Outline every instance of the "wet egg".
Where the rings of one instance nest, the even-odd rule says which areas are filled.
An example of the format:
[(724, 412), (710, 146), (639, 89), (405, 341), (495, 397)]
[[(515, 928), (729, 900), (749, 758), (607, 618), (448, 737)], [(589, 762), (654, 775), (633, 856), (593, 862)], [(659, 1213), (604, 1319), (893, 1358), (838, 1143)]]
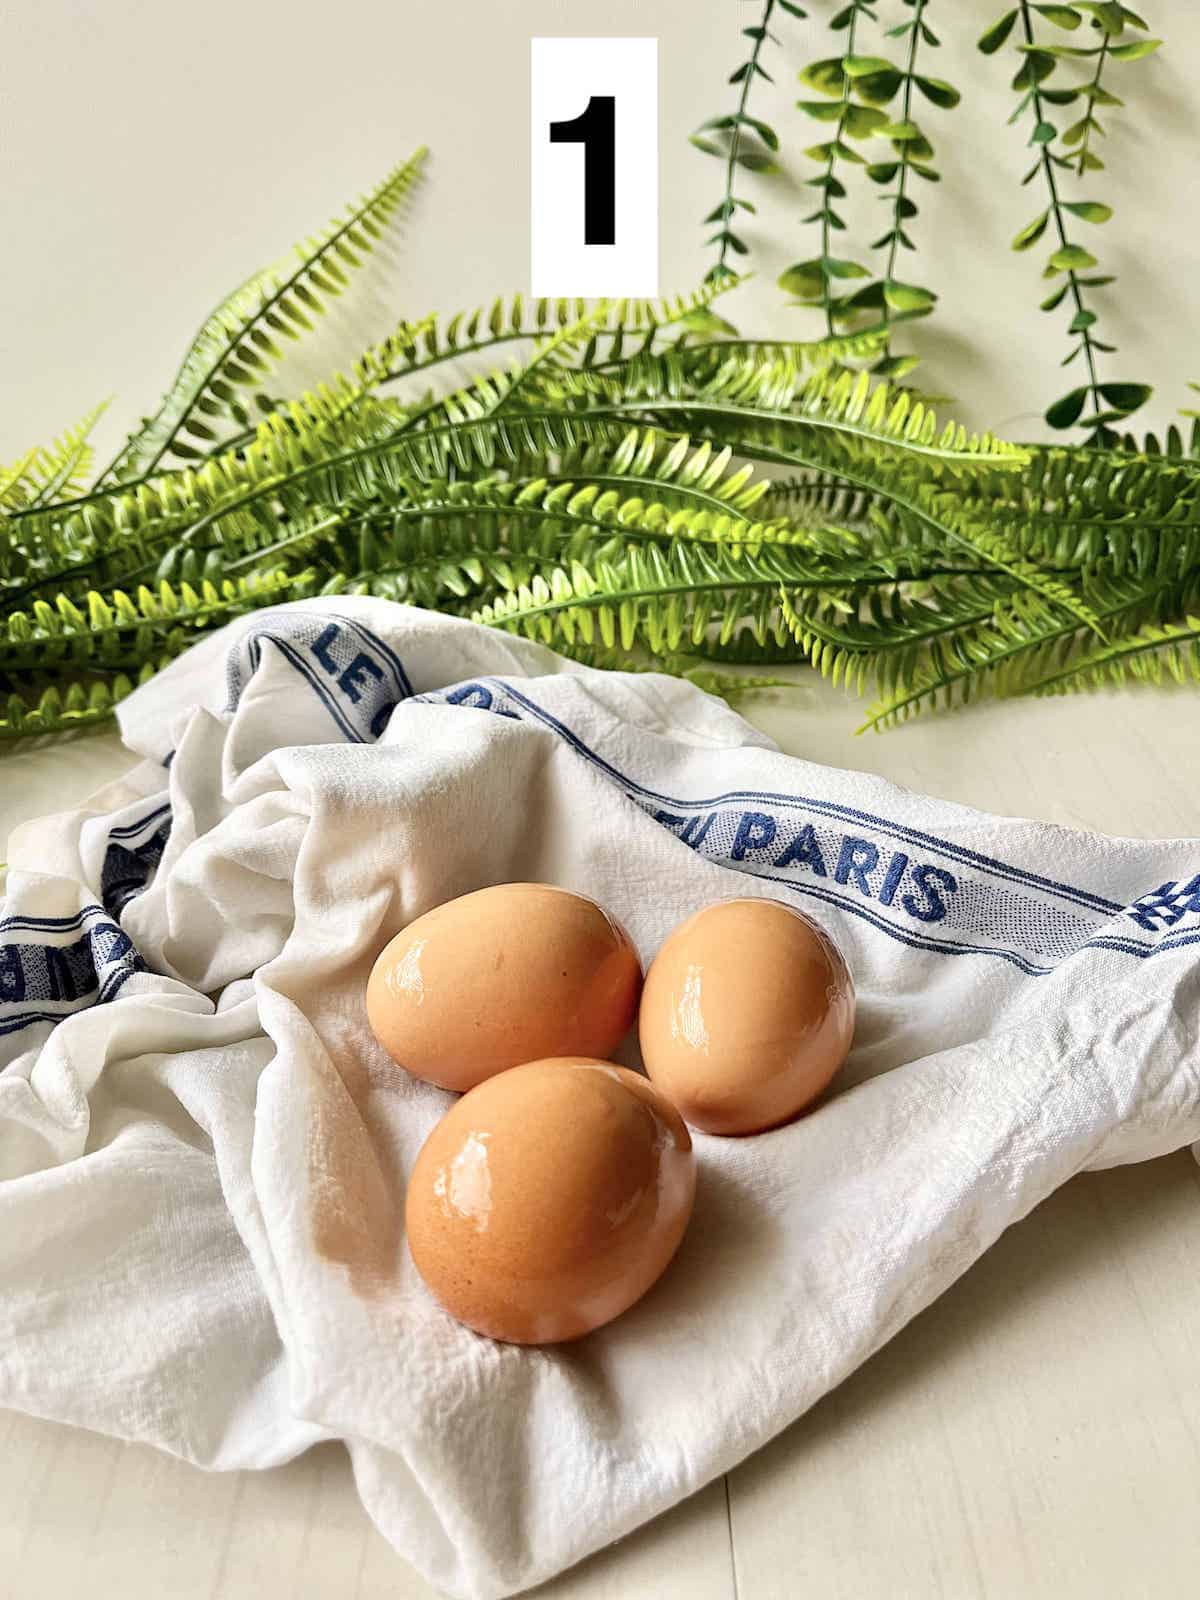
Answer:
[(788, 905), (771, 899), (741, 898), (710, 905), (679, 926), (665, 941), (646, 975), (639, 1016), (639, 1036), (646, 1072), (693, 1127), (712, 1134), (739, 1135), (759, 1132), (792, 1119), (823, 1092), (846, 1058), (853, 1035), (855, 1007), (853, 983), (841, 952), (817, 924)]
[(445, 1088), (462, 1092), (515, 1065), (547, 1057), (578, 1054), (604, 1059), (614, 1052), (635, 1019), (642, 978), (638, 956), (625, 930), (595, 901), (549, 884), (515, 883), (486, 888), (445, 903), (413, 921), (383, 949), (371, 972), (366, 997), (368, 1020), (380, 1044), (407, 1072)]
[(690, 1136), (677, 1111), (644, 1076), (602, 1061), (571, 1057), (529, 1063), (490, 1078), (455, 1103), (430, 1134), (414, 1165), (407, 1193), (406, 1226), (412, 1260), (437, 1301), (457, 1320), (494, 1339), (525, 1345), (573, 1340), (614, 1319), (644, 1295), (666, 1268), (685, 1233), (694, 1198), (695, 1166)]

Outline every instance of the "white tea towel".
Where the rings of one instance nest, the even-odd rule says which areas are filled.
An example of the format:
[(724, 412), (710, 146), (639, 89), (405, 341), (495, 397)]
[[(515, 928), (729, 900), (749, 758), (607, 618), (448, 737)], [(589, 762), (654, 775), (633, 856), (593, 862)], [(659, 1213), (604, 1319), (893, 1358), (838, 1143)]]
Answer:
[[(809, 1407), (959, 1276), (1007, 1226), (1077, 1171), (1151, 1157), (1200, 1139), (1200, 844), (1111, 839), (987, 815), (784, 756), (723, 705), (679, 681), (581, 670), (526, 642), (382, 601), (310, 601), (245, 618), (193, 649), (122, 706), (123, 735), (143, 763), (109, 800), (17, 830), (0, 930), (0, 1404), (151, 1443), (212, 1468), (265, 1467), (331, 1436), (346, 1440), (366, 1509), (406, 1558), (449, 1593), (486, 1600), (531, 1586), (653, 1516), (743, 1458)], [(743, 1141), (696, 1136), (700, 1185), (692, 1228), (666, 1276), (632, 1312), (576, 1345), (540, 1350), (498, 1346), (456, 1325), (432, 1303), (403, 1248), (403, 1185), (422, 1141), (451, 1098), (398, 1072), (368, 1034), (362, 990), (376, 951), (407, 922), (447, 898), (504, 880), (550, 880), (598, 898), (626, 924), (646, 962), (672, 927), (702, 905), (733, 893), (781, 897), (818, 919), (846, 952), (860, 998), (856, 1048), (834, 1096), (795, 1125)]]

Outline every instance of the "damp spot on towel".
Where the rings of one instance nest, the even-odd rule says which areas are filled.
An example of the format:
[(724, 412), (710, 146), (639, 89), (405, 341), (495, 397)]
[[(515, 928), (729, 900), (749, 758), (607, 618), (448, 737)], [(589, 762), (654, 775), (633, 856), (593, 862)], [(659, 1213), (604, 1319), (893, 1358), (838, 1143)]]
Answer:
[(342, 1062), (336, 1072), (331, 1066), (317, 1085), (310, 1100), (307, 1156), (309, 1209), (314, 1248), (324, 1260), (346, 1267), (352, 1289), (363, 1298), (383, 1294), (396, 1281), (402, 1236), (401, 1213), (391, 1191), (373, 1134), (367, 1109), (370, 1087), (369, 1072), (361, 1062)]

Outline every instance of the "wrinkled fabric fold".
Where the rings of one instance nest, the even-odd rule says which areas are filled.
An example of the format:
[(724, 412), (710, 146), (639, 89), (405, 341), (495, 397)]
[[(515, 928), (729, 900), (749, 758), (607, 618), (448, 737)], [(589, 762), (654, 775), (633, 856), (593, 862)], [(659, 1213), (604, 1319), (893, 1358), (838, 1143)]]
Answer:
[[(346, 1441), (363, 1505), (400, 1552), (436, 1585), (467, 1600), (493, 1600), (541, 1581), (693, 1492), (783, 1429), (943, 1291), (1012, 1223), (1078, 1171), (1160, 1155), (1200, 1139), (1200, 843), (1114, 839), (984, 814), (784, 755), (719, 701), (658, 674), (594, 674), (517, 638), (381, 601), (339, 598), (288, 605), (232, 624), (173, 663), (120, 709), (133, 772), (82, 808), (16, 830), (0, 924), (0, 1405), (150, 1443), (211, 1468), (268, 1467), (330, 1437)], [(645, 963), (676, 923), (715, 898), (775, 895), (816, 918), (846, 953), (859, 991), (859, 1023), (849, 1065), (822, 1105), (789, 1127), (742, 1141), (695, 1136), (700, 1178), (693, 1225), (667, 1275), (627, 1316), (575, 1345), (536, 1351), (492, 1344), (453, 1323), (431, 1302), (404, 1249), (405, 1175), (451, 1096), (399, 1073), (368, 1033), (362, 995), (374, 954), (410, 920), (453, 895), (511, 880), (549, 880), (600, 899), (628, 928)]]

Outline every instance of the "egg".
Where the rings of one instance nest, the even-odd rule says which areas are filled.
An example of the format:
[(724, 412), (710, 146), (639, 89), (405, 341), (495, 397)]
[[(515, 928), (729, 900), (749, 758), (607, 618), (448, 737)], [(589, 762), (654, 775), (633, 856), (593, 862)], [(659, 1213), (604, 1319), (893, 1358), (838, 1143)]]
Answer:
[(543, 1344), (575, 1339), (612, 1320), (641, 1298), (663, 1273), (684, 1235), (694, 1202), (695, 1164), (690, 1136), (676, 1109), (641, 1075), (603, 1061), (571, 1057), (527, 1063), (489, 1079), (456, 1102), (432, 1131), (417, 1157), (406, 1194), (406, 1231), (413, 1262), (438, 1303), (456, 1319), (492, 1339), (521, 1344)]
[(742, 898), (711, 904), (678, 927), (666, 940), (647, 972), (640, 1008), (639, 1035), (646, 1072), (693, 1127), (712, 1134), (739, 1135), (762, 1131), (790, 1120), (822, 1093), (846, 1058), (853, 1035), (855, 1007), (853, 983), (841, 953), (818, 925), (789, 905), (772, 899)]
[(578, 1054), (604, 1059), (614, 1052), (635, 1019), (642, 978), (638, 956), (626, 932), (600, 905), (585, 897), (548, 884), (514, 883), (491, 887), (454, 899), (415, 919), (380, 953), (368, 980), (366, 1003), (369, 1024), (383, 1048), (411, 1074), (447, 1089), (464, 1091), (517, 1064), (554, 1056)]

